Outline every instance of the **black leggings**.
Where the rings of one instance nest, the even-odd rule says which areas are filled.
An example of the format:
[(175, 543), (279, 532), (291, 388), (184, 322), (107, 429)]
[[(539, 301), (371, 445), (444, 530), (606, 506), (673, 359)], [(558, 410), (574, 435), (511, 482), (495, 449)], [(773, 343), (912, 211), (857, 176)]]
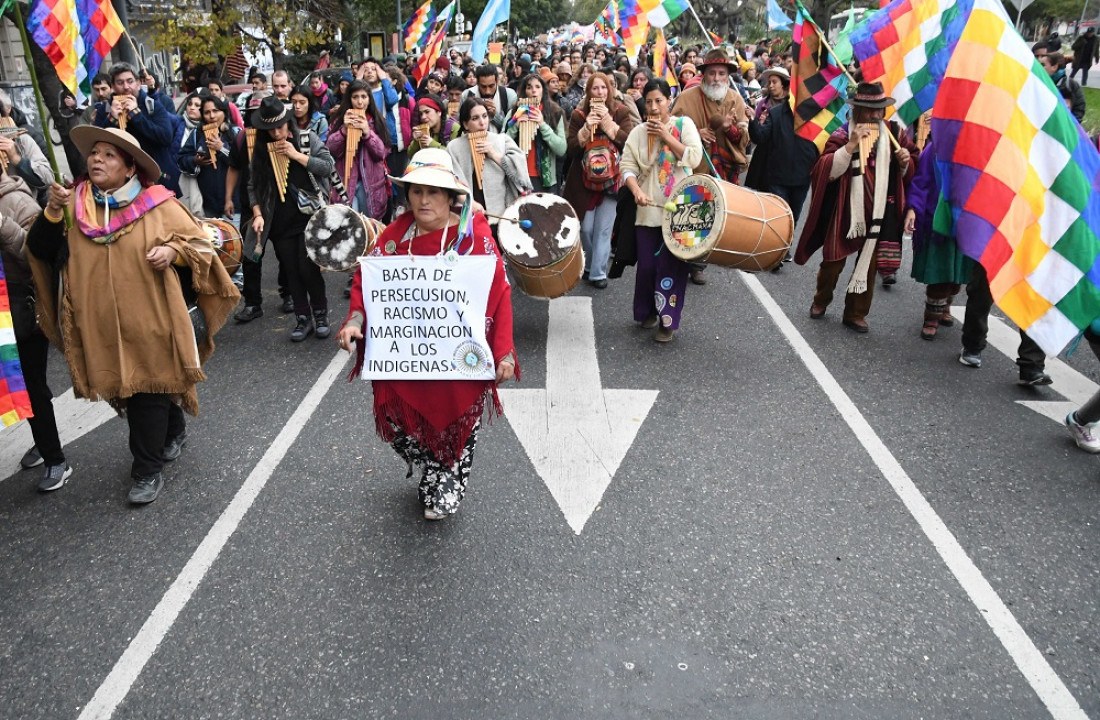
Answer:
[(320, 268), (307, 256), (304, 241), (303, 228), (299, 226), (283, 232), (274, 228), (269, 237), (272, 242), (281, 267), (285, 268), (287, 284), (294, 303), (296, 315), (309, 315), (311, 311), (318, 312), (327, 310), (327, 303), (325, 281)]

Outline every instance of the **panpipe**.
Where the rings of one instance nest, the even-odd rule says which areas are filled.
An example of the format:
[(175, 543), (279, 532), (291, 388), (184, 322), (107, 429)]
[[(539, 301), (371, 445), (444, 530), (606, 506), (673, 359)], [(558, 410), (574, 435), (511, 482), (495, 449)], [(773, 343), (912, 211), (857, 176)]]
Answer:
[(447, 112), (448, 116), (457, 119), (459, 114), (460, 106), (460, 101), (448, 101)]
[(127, 130), (128, 115), (128, 111), (124, 110), (117, 118), (119, 129), (123, 131)]
[(256, 139), (256, 128), (250, 127), (245, 129), (246, 141), (248, 157), (249, 162), (251, 162), (254, 150)]
[(431, 128), (429, 124), (422, 124), (414, 125), (414, 136), (417, 138), (422, 150), (431, 142)]
[[(0, 117), (0, 132), (4, 137), (13, 138), (23, 133), (22, 130), (17, 131), (15, 123), (13, 119), (9, 117)], [(6, 153), (0, 153), (0, 170), (7, 174), (9, 159)]]
[(866, 128), (870, 130), (870, 133), (860, 139), (859, 148), (859, 152), (861, 167), (866, 170), (868, 158), (879, 138), (879, 124), (877, 123), (859, 123), (856, 128)]
[[(603, 100), (591, 99), (590, 101), (589, 108), (590, 112), (598, 108), (604, 108), (607, 106)], [(589, 130), (590, 136), (594, 136), (597, 125), (589, 126)]]
[(350, 178), (351, 169), (354, 162), (354, 158), (362, 138), (362, 129), (346, 123), (349, 117), (361, 119), (365, 119), (365, 110), (350, 109), (345, 113), (346, 135), (345, 164), (345, 170), (344, 179)]
[(213, 163), (212, 168), (217, 169), (216, 157), (217, 153), (209, 150), (209, 144), (213, 139), (217, 139), (219, 135), (219, 123), (209, 123), (203, 125), (202, 129), (207, 142), (209, 155)]
[(281, 203), (285, 201), (287, 183), (289, 174), (289, 156), (279, 154), (273, 150), (273, 143), (268, 143), (266, 146), (275, 178), (276, 185)]
[(930, 133), (931, 127), (931, 112), (926, 112), (919, 117), (915, 136), (915, 143), (919, 149), (923, 151)]
[[(650, 157), (654, 154), (656, 147), (660, 140), (658, 136), (650, 134), (648, 137), (648, 149)], [(647, 122), (659, 122), (660, 118), (660, 114), (649, 114), (646, 118)]]
[(467, 133), (467, 137), (469, 141), (476, 179), (478, 188), (483, 188), (483, 177), (484, 155), (478, 152), (476, 148), (478, 141), (486, 140), (488, 135), (488, 131), (476, 131)]
[(540, 105), (531, 103), (530, 99), (525, 98), (517, 99), (517, 112), (520, 107), (525, 108), (523, 119), (519, 121), (518, 128), (519, 147), (525, 155), (529, 153), (533, 145), (536, 128), (535, 123), (529, 119), (530, 117), (529, 113), (531, 108), (540, 109)]

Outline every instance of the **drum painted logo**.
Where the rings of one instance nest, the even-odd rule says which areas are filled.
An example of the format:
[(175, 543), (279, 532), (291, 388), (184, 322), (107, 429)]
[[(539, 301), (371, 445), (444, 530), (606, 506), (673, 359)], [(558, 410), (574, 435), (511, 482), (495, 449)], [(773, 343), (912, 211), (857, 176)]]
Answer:
[(670, 217), (670, 227), (672, 238), (683, 247), (693, 247), (707, 236), (713, 227), (715, 210), (713, 197), (709, 188), (702, 185), (687, 186), (674, 200), (677, 207)]

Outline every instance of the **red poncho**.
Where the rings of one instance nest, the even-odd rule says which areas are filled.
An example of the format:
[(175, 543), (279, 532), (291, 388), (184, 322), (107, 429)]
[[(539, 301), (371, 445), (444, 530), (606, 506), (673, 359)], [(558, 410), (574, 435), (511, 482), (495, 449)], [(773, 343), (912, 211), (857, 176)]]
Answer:
[[(432, 452), (439, 461), (450, 464), (458, 460), (473, 428), (482, 415), (489, 399), (490, 416), (503, 413), (494, 381), (454, 380), (373, 380), (375, 428), (383, 441), (392, 442), (396, 436), (393, 424)], [(515, 358), (511, 296), (504, 266), (484, 216), (478, 212), (473, 219), (474, 247), (470, 254), (497, 256), (496, 268), (486, 309), (486, 337), (496, 363), (511, 353)], [(413, 221), (413, 213), (407, 212), (389, 225), (379, 237), (372, 255), (436, 255), (440, 252), (442, 230), (420, 235), (407, 242), (401, 242)], [(356, 313), (366, 317), (363, 300), (361, 272), (355, 272), (347, 321)], [(365, 343), (359, 341), (357, 362), (349, 379), (355, 379), (364, 363)], [(447, 230), (447, 244), (452, 243), (457, 234), (457, 226), (449, 226)], [(393, 253), (385, 251), (391, 240), (395, 245)], [(518, 380), (520, 367), (516, 358), (516, 376)]]

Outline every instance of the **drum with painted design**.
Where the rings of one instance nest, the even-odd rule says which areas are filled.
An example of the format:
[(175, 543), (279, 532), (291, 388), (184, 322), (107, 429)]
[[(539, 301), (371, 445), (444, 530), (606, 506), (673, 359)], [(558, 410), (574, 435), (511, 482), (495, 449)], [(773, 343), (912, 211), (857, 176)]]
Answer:
[(520, 198), (504, 210), (501, 222), (497, 225), (499, 243), (512, 274), (513, 284), (530, 296), (550, 299), (565, 295), (578, 283), (583, 272), (584, 258), (580, 243), (580, 222), (570, 203), (555, 195), (547, 193), (534, 193)]
[(674, 186), (670, 199), (676, 208), (664, 214), (663, 235), (665, 246), (677, 257), (688, 262), (703, 262), (754, 272), (770, 271), (781, 263), (790, 249), (795, 225), (792, 211), (786, 201), (774, 194), (756, 192), (707, 175), (695, 174), (682, 180)]

